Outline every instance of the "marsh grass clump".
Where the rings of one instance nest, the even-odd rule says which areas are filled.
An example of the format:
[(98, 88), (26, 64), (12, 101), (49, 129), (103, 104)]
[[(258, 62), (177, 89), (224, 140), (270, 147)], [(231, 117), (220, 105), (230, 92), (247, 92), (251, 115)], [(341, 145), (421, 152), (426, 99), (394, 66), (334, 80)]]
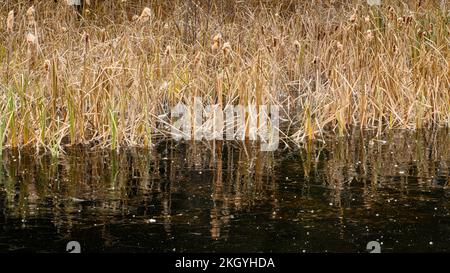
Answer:
[(92, 145), (117, 149), (122, 146), (151, 145), (153, 137), (168, 136), (170, 130), (159, 121), (179, 101), (191, 106), (194, 97), (202, 97), (204, 104), (280, 105), (281, 115), (288, 125), (282, 134), (299, 141), (321, 137), (327, 132), (343, 135), (349, 134), (353, 128), (376, 130), (380, 134), (392, 128), (417, 129), (450, 125), (449, 56), (449, 5), (440, 1), (383, 1), (381, 5), (369, 5), (364, 1), (231, 1), (152, 1), (150, 5), (139, 5), (137, 1), (118, 1), (86, 1), (81, 15), (62, 1), (35, 1), (32, 7), (28, 1), (8, 1), (0, 4), (0, 63), (0, 111), (0, 146), (13, 148), (33, 145), (51, 152), (67, 145)]

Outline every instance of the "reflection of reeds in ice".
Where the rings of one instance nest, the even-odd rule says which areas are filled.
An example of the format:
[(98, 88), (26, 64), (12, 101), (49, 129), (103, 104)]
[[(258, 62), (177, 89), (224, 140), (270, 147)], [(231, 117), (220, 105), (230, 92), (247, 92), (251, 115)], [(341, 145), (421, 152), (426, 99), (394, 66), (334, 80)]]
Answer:
[[(394, 191), (397, 199), (408, 198), (410, 189), (428, 191), (436, 188), (446, 190), (450, 188), (450, 150), (441, 148), (450, 145), (447, 130), (434, 133), (418, 132), (396, 132), (381, 140), (369, 135), (305, 144), (304, 148), (275, 155), (261, 151), (250, 143), (235, 143), (213, 142), (180, 144), (175, 142), (161, 142), (152, 150), (135, 148), (123, 150), (119, 153), (103, 150), (71, 149), (57, 158), (49, 155), (38, 156), (33, 153), (6, 150), (2, 156), (0, 168), (0, 188), (5, 191), (4, 204), (7, 217), (21, 219), (26, 227), (29, 220), (50, 214), (60, 233), (69, 234), (73, 226), (82, 227), (87, 223), (80, 218), (72, 217), (87, 206), (92, 214), (88, 220), (100, 225), (129, 222), (147, 224), (155, 222), (162, 223), (165, 231), (171, 235), (174, 225), (196, 222), (197, 216), (209, 217), (211, 238), (218, 239), (228, 238), (233, 219), (241, 213), (263, 206), (265, 213), (270, 213), (274, 218), (285, 217), (296, 219), (298, 212), (309, 207), (331, 207), (337, 210), (322, 210), (326, 217), (334, 214), (342, 223), (347, 211), (361, 209), (352, 206), (354, 197), (361, 200), (362, 209), (370, 209), (380, 203), (389, 200), (389, 192)], [(414, 195), (418, 202), (428, 200), (427, 195)], [(317, 193), (317, 186), (324, 190)], [(302, 217), (306, 221), (316, 218), (312, 218)]]

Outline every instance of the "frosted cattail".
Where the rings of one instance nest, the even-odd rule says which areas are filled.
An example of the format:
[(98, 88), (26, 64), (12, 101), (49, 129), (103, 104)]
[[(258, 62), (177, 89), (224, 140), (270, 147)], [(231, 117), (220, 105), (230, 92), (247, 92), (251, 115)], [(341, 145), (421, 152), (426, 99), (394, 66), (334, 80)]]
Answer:
[(27, 10), (26, 14), (28, 23), (29, 26), (33, 26), (35, 23), (35, 10), (34, 6), (32, 6)]
[(218, 50), (219, 46), (217, 43), (213, 43), (211, 47), (211, 50), (214, 52)]
[(223, 45), (222, 50), (224, 54), (224, 55), (228, 55), (231, 51), (231, 44), (229, 42), (225, 42)]
[(217, 43), (215, 42), (220, 43), (222, 40), (222, 35), (223, 34), (220, 33), (216, 34), (213, 38), (213, 42)]
[(294, 42), (294, 46), (297, 51), (300, 51), (301, 47), (301, 45), (299, 41), (297, 40)]
[(220, 47), (222, 41), (222, 37), (221, 33), (216, 34), (213, 38), (213, 43), (211, 47), (211, 48), (213, 52), (217, 51)]
[(27, 33), (26, 38), (27, 42), (31, 45), (37, 45), (37, 39), (35, 35), (31, 33)]
[(171, 55), (171, 50), (172, 52), (171, 47), (170, 45), (167, 45), (164, 51), (164, 55), (167, 56)]
[(381, 0), (367, 0), (367, 3), (371, 6), (375, 6), (373, 5), (377, 6), (380, 6), (381, 4)]
[(366, 35), (366, 40), (370, 42), (371, 41), (374, 39), (374, 35), (372, 31), (373, 30), (367, 30)]
[(106, 32), (105, 28), (101, 28), (100, 31), (100, 35), (102, 43), (103, 42), (106, 40)]
[(7, 28), (8, 32), (13, 32), (14, 26), (14, 11), (12, 10), (8, 13), (7, 22)]
[(349, 21), (350, 23), (354, 23), (357, 19), (357, 15), (358, 14), (354, 13), (350, 16)]
[(39, 47), (37, 38), (34, 34), (30, 33), (27, 33), (26, 38), (26, 39), (28, 43), (28, 47), (27, 51), (31, 58), (31, 63), (34, 63), (37, 51)]
[(138, 21), (141, 23), (144, 23), (149, 21), (152, 14), (152, 12), (150, 8), (146, 7), (145, 7), (142, 12), (139, 18), (138, 17)]

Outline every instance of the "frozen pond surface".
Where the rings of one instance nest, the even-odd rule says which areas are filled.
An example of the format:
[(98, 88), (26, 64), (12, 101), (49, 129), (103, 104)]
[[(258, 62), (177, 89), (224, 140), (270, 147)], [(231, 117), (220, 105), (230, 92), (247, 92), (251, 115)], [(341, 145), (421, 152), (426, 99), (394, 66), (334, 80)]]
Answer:
[(397, 252), (450, 251), (450, 134), (448, 130), (440, 130), (435, 133), (413, 132), (397, 132), (380, 139), (369, 137), (340, 138), (299, 148), (280, 149), (273, 153), (263, 152), (248, 143), (185, 143), (162, 141), (156, 144), (154, 149), (126, 149), (117, 154), (106, 151), (72, 148), (56, 159), (48, 155), (37, 156), (26, 151), (4, 151), (0, 165), (0, 251), (64, 252), (67, 241), (80, 241), (84, 252), (316, 252), (365, 252), (368, 241), (379, 241), (383, 252)]

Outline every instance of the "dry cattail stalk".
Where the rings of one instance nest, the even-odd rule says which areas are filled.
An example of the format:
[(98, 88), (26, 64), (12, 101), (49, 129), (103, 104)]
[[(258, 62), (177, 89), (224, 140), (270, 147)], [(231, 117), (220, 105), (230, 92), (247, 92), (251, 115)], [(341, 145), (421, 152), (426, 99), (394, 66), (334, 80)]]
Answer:
[(231, 44), (229, 42), (225, 42), (223, 45), (222, 50), (224, 54), (224, 55), (228, 55), (231, 51)]
[(35, 10), (34, 6), (32, 6), (27, 10), (26, 14), (29, 27), (30, 26), (34, 26), (35, 24)]
[(138, 17), (138, 21), (141, 23), (144, 23), (149, 21), (152, 14), (152, 12), (150, 8), (146, 7), (145, 7), (142, 12), (139, 18)]
[(91, 5), (91, 4), (90, 0), (85, 0), (85, 2), (84, 3), (89, 6)]
[(13, 32), (14, 26), (14, 11), (12, 10), (8, 13), (7, 22), (7, 28), (8, 32)]

